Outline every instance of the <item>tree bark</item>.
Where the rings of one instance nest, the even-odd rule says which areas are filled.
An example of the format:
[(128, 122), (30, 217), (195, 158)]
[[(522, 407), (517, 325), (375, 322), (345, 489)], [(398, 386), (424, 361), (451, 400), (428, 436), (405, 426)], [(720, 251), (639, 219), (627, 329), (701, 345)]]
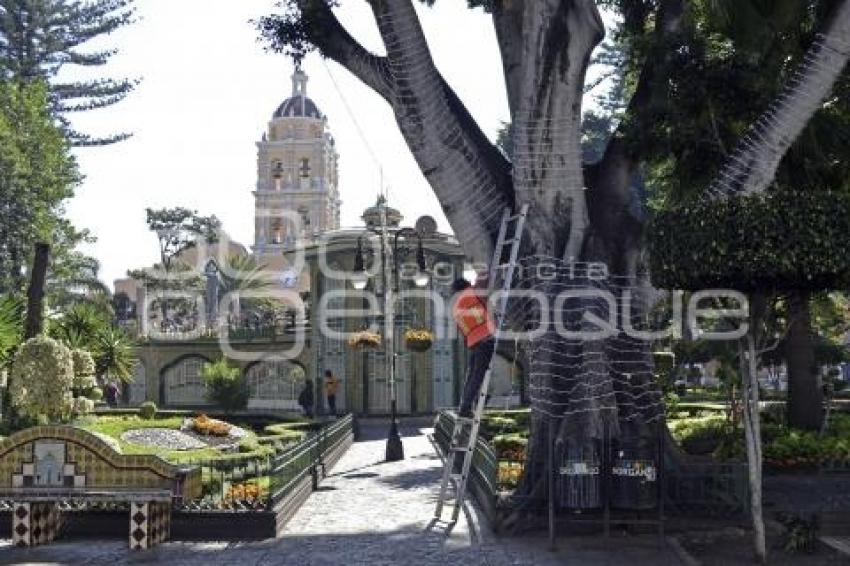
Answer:
[(793, 427), (813, 431), (819, 430), (822, 417), (822, 393), (815, 370), (814, 347), (811, 329), (811, 314), (809, 304), (809, 293), (802, 291), (793, 291), (789, 297), (789, 328), (785, 344), (785, 356), (787, 365), (788, 385), (787, 405), (788, 415), (788, 424)]
[(27, 309), (25, 322), (24, 335), (25, 340), (36, 337), (43, 332), (43, 318), (44, 306), (43, 302), (45, 285), (49, 259), (49, 245), (45, 243), (36, 243), (34, 259), (27, 295)]

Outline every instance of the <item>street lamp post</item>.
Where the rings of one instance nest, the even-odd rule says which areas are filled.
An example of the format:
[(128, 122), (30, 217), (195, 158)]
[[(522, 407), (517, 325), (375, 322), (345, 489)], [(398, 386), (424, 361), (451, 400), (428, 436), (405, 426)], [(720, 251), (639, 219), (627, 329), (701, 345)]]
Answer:
[[(384, 297), (384, 333), (386, 357), (385, 373), (388, 378), (390, 398), (391, 422), (386, 447), (386, 461), (398, 461), (404, 459), (404, 451), (398, 428), (396, 366), (395, 330), (394, 293), (399, 292), (401, 287), (400, 281), (399, 260), (401, 253), (399, 246), (399, 238), (416, 237), (418, 241), (416, 258), (419, 270), (414, 279), (414, 284), (420, 287), (428, 284), (428, 279), (421, 236), (414, 228), (402, 228), (394, 230), (392, 247), (389, 246), (390, 231), (388, 227), (386, 205), (385, 201), (380, 202), (380, 230), (371, 230), (379, 235), (381, 248), (381, 279)], [(358, 241), (352, 285), (357, 290), (365, 289), (368, 278), (364, 263), (361, 237)], [(392, 282), (388, 276), (387, 269), (391, 265), (393, 270)]]

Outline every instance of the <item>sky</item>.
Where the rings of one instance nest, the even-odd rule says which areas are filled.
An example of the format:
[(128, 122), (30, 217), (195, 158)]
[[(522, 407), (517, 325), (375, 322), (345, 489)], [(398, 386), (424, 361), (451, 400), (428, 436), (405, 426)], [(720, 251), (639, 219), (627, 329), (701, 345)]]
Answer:
[[(283, 55), (266, 53), (250, 20), (275, 11), (275, 0), (137, 0), (139, 21), (91, 44), (93, 48), (112, 45), (121, 51), (97, 74), (142, 79), (129, 98), (111, 107), (74, 116), (74, 127), (87, 133), (104, 135), (120, 131), (133, 132), (131, 139), (111, 146), (74, 149), (85, 179), (65, 208), (76, 226), (89, 229), (98, 241), (82, 248), (102, 263), (101, 278), (108, 283), (125, 276), (127, 270), (152, 264), (158, 260), (156, 239), (145, 226), (145, 208), (184, 206), (219, 217), (230, 236), (248, 246), (253, 243), (253, 194), (256, 181), (256, 146), (274, 110), (291, 92), (292, 62)], [(303, 66), (310, 79), (306, 90), (326, 116), (337, 143), (343, 227), (360, 225), (360, 213), (374, 202), (379, 191), (381, 168), (391, 204), (402, 211), (409, 226), (423, 213), (436, 217), (441, 230), (451, 231), (437, 201), (403, 141), (387, 103), (339, 66), (312, 53)], [(488, 136), (494, 139), (501, 123), (509, 118), (500, 59), (491, 20), (480, 10), (469, 10), (462, 1), (442, 1), (432, 8), (418, 7), (436, 64)], [(347, 0), (338, 10), (339, 18), (351, 34), (376, 53), (383, 50), (367, 3)], [(65, 76), (76, 78), (88, 76), (74, 70)]]

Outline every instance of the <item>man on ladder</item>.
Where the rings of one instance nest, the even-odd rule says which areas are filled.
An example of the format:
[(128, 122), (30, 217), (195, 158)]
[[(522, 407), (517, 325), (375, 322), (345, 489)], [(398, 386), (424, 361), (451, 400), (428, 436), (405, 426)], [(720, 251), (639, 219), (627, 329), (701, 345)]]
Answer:
[(494, 351), (495, 343), (494, 339), (495, 325), (488, 311), (486, 301), (486, 285), (482, 285), (482, 281), (486, 282), (486, 278), (480, 278), (474, 288), (466, 279), (457, 279), (452, 285), (452, 291), (457, 297), (453, 310), (453, 317), (464, 338), (469, 353), (465, 384), (460, 403), (459, 416), (463, 418), (473, 418), (472, 407), (477, 398)]
[[(467, 483), (485, 404), (492, 368), (492, 361), (497, 342), (500, 336), (507, 303), (507, 296), (512, 287), (528, 205), (523, 205), (519, 213), (513, 216), (508, 208), (504, 212), (487, 278), (480, 277), (475, 288), (464, 280), (456, 280), (453, 285), (453, 291), (458, 295), (453, 310), (453, 317), (464, 336), (470, 355), (465, 386), (458, 415), (455, 421), (446, 456), (440, 491), (435, 512), (435, 519), (440, 520), (443, 507), (448, 497), (448, 489), (450, 482), (455, 484), (456, 495), (452, 513), (451, 523), (456, 523), (465, 498)], [(493, 316), (488, 312), (487, 303), (498, 277), (502, 272), (501, 289)], [(508, 263), (502, 263), (503, 251), (510, 249)], [(469, 426), (468, 434), (464, 434), (465, 425)]]

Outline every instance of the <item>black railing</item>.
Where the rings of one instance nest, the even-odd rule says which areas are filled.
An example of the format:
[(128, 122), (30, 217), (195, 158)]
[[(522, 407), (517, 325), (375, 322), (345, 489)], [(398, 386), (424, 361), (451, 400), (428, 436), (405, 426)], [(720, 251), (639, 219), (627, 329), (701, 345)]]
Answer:
[(287, 497), (306, 477), (312, 477), (314, 486), (324, 472), (329, 459), (333, 457), (353, 438), (353, 419), (350, 414), (330, 423), (316, 424), (303, 439), (289, 446), (274, 456), (190, 461), (185, 464), (201, 468), (202, 494), (201, 500), (186, 502), (184, 506), (187, 510), (221, 509), (234, 511), (251, 510), (270, 510)]
[(271, 462), (271, 468), (269, 472), (269, 503), (272, 507), (288, 496), (297, 485), (306, 477), (312, 476), (315, 485), (320, 474), (324, 474), (328, 457), (353, 437), (353, 417), (349, 414), (328, 426), (324, 426), (311, 433), (301, 442), (273, 458)]
[[(700, 464), (681, 464), (667, 470), (663, 477), (664, 499), (668, 512), (685, 514), (692, 513), (711, 516), (736, 516), (749, 512), (749, 489), (746, 463), (714, 463)], [(479, 436), (475, 449), (470, 477), (471, 490), (487, 513), (514, 502), (519, 503), (521, 499), (501, 497), (511, 490), (509, 485), (500, 474), (500, 465), (504, 466), (508, 461), (500, 461), (493, 447)], [(441, 412), (436, 419), (434, 439), (445, 455), (454, 426), (454, 420), (449, 412)], [(528, 464), (510, 461), (511, 466)]]

